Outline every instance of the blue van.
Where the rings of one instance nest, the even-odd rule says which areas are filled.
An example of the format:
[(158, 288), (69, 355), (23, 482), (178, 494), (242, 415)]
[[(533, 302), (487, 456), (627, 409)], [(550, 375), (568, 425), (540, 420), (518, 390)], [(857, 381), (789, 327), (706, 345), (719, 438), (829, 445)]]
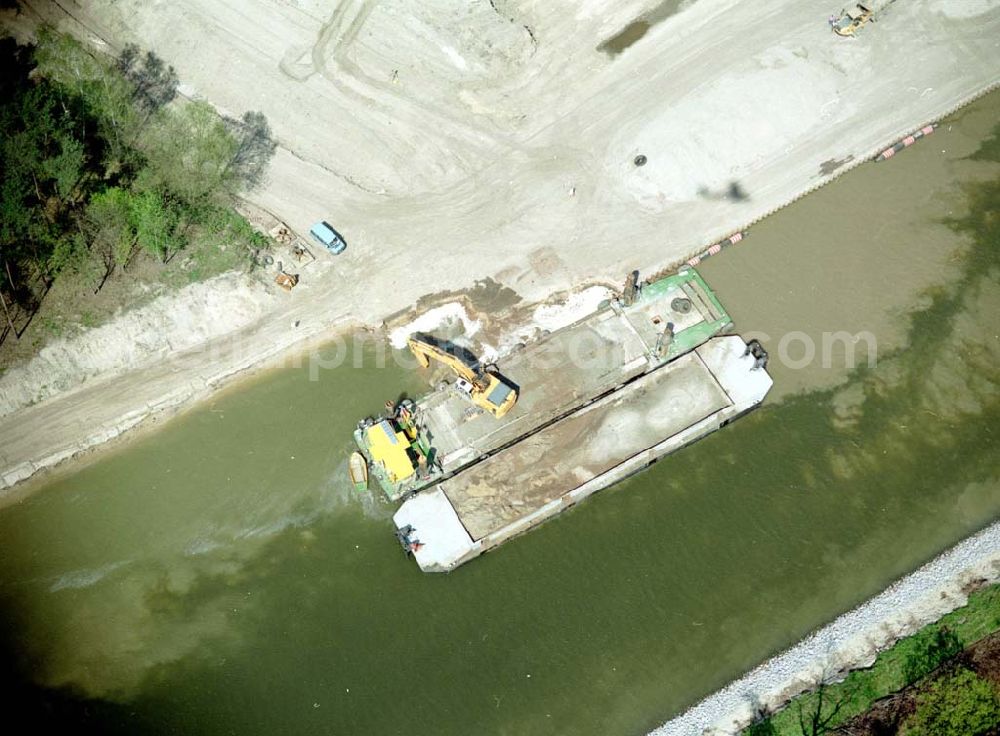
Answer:
[(334, 255), (340, 255), (346, 248), (346, 244), (337, 232), (324, 220), (313, 225), (310, 230), (310, 235)]

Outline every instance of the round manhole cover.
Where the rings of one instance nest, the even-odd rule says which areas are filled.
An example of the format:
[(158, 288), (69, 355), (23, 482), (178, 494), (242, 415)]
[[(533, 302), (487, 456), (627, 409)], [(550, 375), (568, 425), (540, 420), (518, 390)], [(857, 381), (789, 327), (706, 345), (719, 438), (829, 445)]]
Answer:
[(646, 156), (641, 153), (634, 158), (633, 162), (635, 166), (640, 167), (646, 164), (648, 160)]

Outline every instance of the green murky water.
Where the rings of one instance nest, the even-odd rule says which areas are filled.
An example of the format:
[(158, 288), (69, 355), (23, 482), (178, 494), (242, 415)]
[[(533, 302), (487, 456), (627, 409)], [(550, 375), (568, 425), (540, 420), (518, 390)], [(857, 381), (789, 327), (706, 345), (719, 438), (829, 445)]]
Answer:
[[(400, 393), (420, 390), (414, 375), (395, 368), (343, 366), (310, 379), (308, 367), (269, 374), (0, 511), (0, 611), (5, 650), (20, 668), (4, 692), (36, 717), (109, 732), (209, 734), (575, 734), (642, 733), (1000, 515), (997, 316), (1000, 312), (996, 162), (967, 160), (997, 118), (996, 94), (953, 121), (954, 132), (934, 144), (959, 147), (941, 161), (935, 147), (916, 148), (881, 168), (865, 167), (755, 229), (752, 240), (703, 269), (743, 328), (765, 331), (828, 329), (829, 310), (840, 305), (843, 330), (870, 327), (886, 338), (876, 366), (849, 374), (844, 367), (773, 367), (780, 385), (795, 386), (778, 401), (449, 576), (424, 576), (403, 556), (391, 535), (390, 506), (351, 495), (344, 468), (354, 421)], [(898, 270), (901, 258), (922, 276), (857, 291), (857, 281), (837, 282), (811, 260), (767, 261), (792, 238), (822, 263), (825, 234), (842, 225), (840, 204), (875, 184), (904, 203), (922, 196), (962, 219), (963, 234), (938, 225), (939, 213), (891, 206), (863, 249), (845, 245), (844, 258), (867, 253), (857, 269)], [(821, 293), (841, 295), (823, 308)], [(915, 244), (910, 231), (930, 234)]]

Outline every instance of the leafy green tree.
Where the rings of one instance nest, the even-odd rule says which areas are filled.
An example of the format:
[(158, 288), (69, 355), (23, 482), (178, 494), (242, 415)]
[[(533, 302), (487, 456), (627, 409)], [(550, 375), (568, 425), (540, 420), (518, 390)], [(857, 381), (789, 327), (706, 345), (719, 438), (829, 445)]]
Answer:
[(22, 238), (27, 231), (32, 219), (32, 206), (27, 202), (33, 186), (30, 168), (22, 165), (10, 151), (14, 146), (14, 140), (8, 139), (2, 147), (0, 158), (3, 170), (3, 176), (0, 180), (0, 248), (4, 248), (5, 254), (10, 255), (18, 240)]
[(770, 718), (764, 718), (754, 722), (743, 731), (744, 736), (776, 736), (777, 732)]
[(69, 135), (61, 135), (59, 139), (60, 152), (42, 161), (41, 168), (46, 176), (54, 182), (56, 195), (61, 199), (66, 200), (71, 198), (83, 174), (86, 161), (85, 147), (83, 143)]
[(136, 237), (132, 224), (133, 201), (131, 193), (118, 187), (112, 187), (91, 197), (85, 213), (85, 225), (92, 249), (103, 265), (103, 274), (96, 290), (100, 289), (118, 266), (124, 267), (130, 259), (136, 244)]
[[(114, 59), (50, 28), (41, 28), (36, 46), (19, 46), (12, 38), (0, 38), (0, 54), (6, 74), (0, 76), (0, 172), (0, 276), (6, 304), (15, 303), (29, 311), (35, 309), (55, 275), (67, 269), (99, 277), (98, 291), (118, 268), (124, 269), (139, 253), (148, 253), (165, 262), (182, 248), (190, 231), (230, 235), (230, 221), (247, 224), (230, 211), (233, 192), (259, 184), (276, 146), (266, 119), (260, 112), (248, 112), (239, 120), (224, 120), (205, 102), (170, 104), (177, 98), (177, 72), (156, 55), (130, 44)], [(242, 229), (231, 237), (245, 238)]]
[(8, 39), (0, 42), (0, 52), (5, 56), (8, 73), (0, 84), (0, 127), (5, 131), (0, 146), (0, 169), (4, 174), (0, 183), (0, 246), (3, 274), (10, 289), (11, 300), (30, 310), (39, 301), (28, 284), (32, 282), (47, 288), (59, 262), (49, 259), (63, 230), (71, 221), (70, 213), (87, 163), (86, 143), (76, 137), (78, 108), (62, 99), (58, 90), (45, 79), (30, 80), (31, 64), (29, 54)]
[(1000, 724), (1000, 699), (992, 684), (967, 669), (963, 668), (934, 682), (927, 691), (919, 696), (915, 712), (905, 723), (905, 736), (977, 736), (981, 734), (993, 733)]
[(142, 145), (150, 166), (142, 175), (142, 189), (157, 189), (173, 195), (188, 205), (197, 205), (209, 200), (220, 198), (235, 174), (230, 171), (229, 165), (237, 149), (237, 143), (209, 103), (198, 101), (182, 106), (161, 120), (160, 124), (151, 128)]
[(74, 233), (68, 233), (58, 239), (49, 257), (48, 268), (54, 275), (64, 271), (71, 271), (77, 273), (87, 273), (91, 271), (92, 261), (88, 258), (89, 252), (87, 241), (83, 233), (78, 231)]
[(181, 247), (176, 233), (178, 222), (178, 212), (157, 192), (147, 191), (131, 197), (129, 217), (134, 234), (136, 243), (142, 248), (166, 262), (171, 254)]
[[(38, 43), (34, 54), (38, 72), (44, 78), (62, 87), (71, 102), (79, 102), (88, 115), (78, 115), (76, 136), (82, 140), (92, 140), (96, 132), (102, 143), (106, 144), (106, 166), (112, 172), (117, 171), (129, 162), (129, 153), (142, 122), (142, 117), (133, 103), (133, 86), (103, 58), (98, 57), (73, 38), (44, 27), (38, 32)], [(92, 121), (96, 121), (97, 131), (88, 130)]]
[(38, 73), (48, 80), (60, 84), (86, 100), (93, 92), (93, 83), (106, 77), (106, 65), (70, 36), (56, 32), (52, 27), (44, 26), (38, 30), (38, 39), (34, 55)]
[(957, 635), (945, 625), (935, 630), (924, 629), (911, 639), (912, 650), (904, 661), (903, 670), (904, 677), (907, 684), (917, 681), (931, 672), (943, 663), (961, 653), (964, 647)]

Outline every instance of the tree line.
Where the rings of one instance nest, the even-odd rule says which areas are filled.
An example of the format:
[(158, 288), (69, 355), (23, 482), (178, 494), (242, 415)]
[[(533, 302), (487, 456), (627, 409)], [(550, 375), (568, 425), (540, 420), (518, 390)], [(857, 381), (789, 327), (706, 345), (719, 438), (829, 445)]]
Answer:
[[(883, 654), (872, 669), (854, 671), (838, 682), (838, 673), (824, 671), (818, 679), (815, 691), (796, 697), (787, 718), (777, 720), (764, 709), (757, 707), (757, 720), (743, 731), (743, 736), (831, 736), (875, 736), (901, 734), (908, 736), (976, 736), (996, 733), (1000, 725), (1000, 692), (994, 683), (976, 672), (964, 654), (965, 645), (957, 633), (946, 625), (930, 625)], [(994, 630), (999, 622), (986, 602), (982, 614)], [(993, 645), (987, 644), (983, 651), (992, 651)], [(987, 636), (978, 644), (985, 644), (991, 637)]]
[(250, 111), (238, 119), (220, 117), (208, 103), (177, 100), (178, 78), (174, 69), (153, 53), (128, 44), (116, 57), (97, 55), (72, 38), (43, 27), (34, 45), (22, 46), (10, 38), (0, 39), (0, 56), (7, 71), (0, 79), (0, 125), (4, 134), (0, 150), (0, 261), (0, 293), (6, 310), (11, 304), (31, 312), (61, 272), (84, 274), (97, 292), (115, 274), (125, 271), (137, 257), (153, 257), (165, 263), (184, 247), (193, 229), (219, 222), (218, 211), (231, 205), (233, 195), (259, 185), (276, 146), (264, 114)]

